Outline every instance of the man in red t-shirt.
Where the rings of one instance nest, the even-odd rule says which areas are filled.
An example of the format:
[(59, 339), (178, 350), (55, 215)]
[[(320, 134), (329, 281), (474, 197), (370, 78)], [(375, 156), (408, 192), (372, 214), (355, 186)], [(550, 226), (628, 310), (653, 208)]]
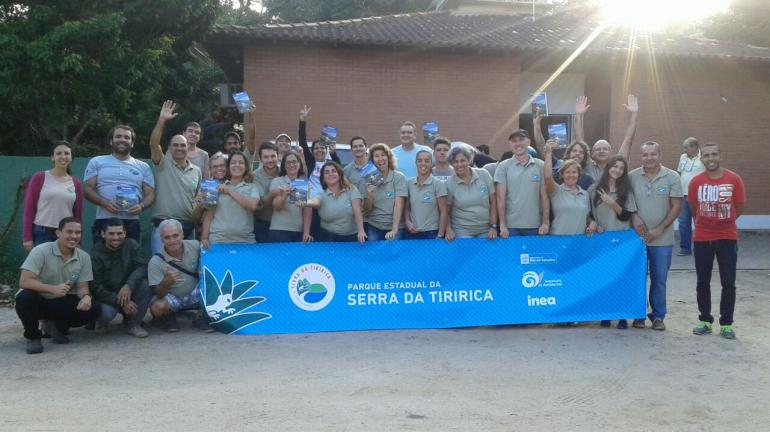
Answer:
[(701, 160), (707, 170), (693, 177), (688, 188), (688, 203), (695, 218), (694, 253), (697, 278), (697, 296), (700, 323), (692, 330), (695, 335), (704, 335), (712, 332), (711, 297), (710, 286), (714, 257), (718, 260), (722, 288), (720, 307), (720, 334), (727, 339), (735, 339), (735, 334), (732, 328), (736, 291), (735, 284), (737, 260), (737, 233), (736, 220), (743, 210), (745, 199), (744, 186), (740, 177), (735, 173), (720, 166), (721, 159), (719, 147), (716, 143), (706, 143), (701, 150)]

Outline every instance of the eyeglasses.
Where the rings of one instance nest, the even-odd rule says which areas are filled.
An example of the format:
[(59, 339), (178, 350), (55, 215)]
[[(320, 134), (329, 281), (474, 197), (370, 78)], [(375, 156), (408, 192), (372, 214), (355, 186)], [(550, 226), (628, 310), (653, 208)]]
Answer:
[(287, 166), (292, 165), (299, 165), (299, 162), (295, 161), (286, 161), (286, 164)]

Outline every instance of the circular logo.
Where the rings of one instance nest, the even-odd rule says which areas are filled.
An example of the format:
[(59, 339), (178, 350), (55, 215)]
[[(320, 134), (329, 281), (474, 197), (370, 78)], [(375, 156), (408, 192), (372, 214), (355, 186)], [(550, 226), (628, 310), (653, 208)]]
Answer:
[(288, 285), (289, 296), (294, 304), (301, 309), (308, 311), (317, 311), (322, 309), (330, 303), (335, 293), (335, 280), (332, 274), (325, 266), (315, 263), (310, 263), (301, 266), (294, 271), (291, 276)]
[(522, 285), (526, 288), (532, 288), (538, 286), (540, 283), (542, 278), (542, 274), (538, 274), (533, 271), (528, 271), (523, 274), (522, 279)]

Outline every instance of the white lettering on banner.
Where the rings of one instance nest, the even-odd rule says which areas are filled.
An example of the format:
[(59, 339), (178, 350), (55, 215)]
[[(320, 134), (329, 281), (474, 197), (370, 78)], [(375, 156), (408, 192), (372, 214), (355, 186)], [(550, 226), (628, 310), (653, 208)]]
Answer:
[(436, 288), (441, 288), (441, 282), (432, 280), (430, 281), (399, 281), (377, 282), (365, 282), (347, 283), (347, 290), (380, 290), (403, 289), (413, 289)]
[[(400, 299), (396, 292), (386, 293), (382, 292), (376, 293), (350, 293), (347, 297), (347, 306), (354, 306), (384, 305), (395, 304), (425, 304), (425, 298), (421, 292), (412, 292), (406, 291), (401, 295)], [(490, 290), (474, 289), (476, 290), (458, 290), (436, 291), (428, 291), (429, 297), (431, 303), (450, 303), (495, 301)]]
[(556, 297), (550, 296), (552, 297), (532, 297), (528, 295), (527, 298), (527, 306), (531, 307), (538, 306), (549, 306), (556, 305)]

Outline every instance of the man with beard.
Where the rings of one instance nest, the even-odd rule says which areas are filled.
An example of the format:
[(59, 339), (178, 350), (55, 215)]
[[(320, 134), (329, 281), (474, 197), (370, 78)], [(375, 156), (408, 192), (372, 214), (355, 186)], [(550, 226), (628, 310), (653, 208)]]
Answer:
[(104, 227), (104, 220), (117, 216), (125, 222), (127, 237), (140, 242), (140, 231), (139, 216), (143, 210), (152, 205), (155, 199), (155, 181), (150, 166), (146, 163), (132, 157), (130, 153), (135, 141), (135, 132), (129, 125), (117, 125), (109, 133), (109, 143), (113, 154), (91, 158), (86, 168), (84, 178), (84, 193), (86, 198), (97, 206), (96, 217), (92, 230), (94, 243), (101, 241), (101, 233)]
[(38, 354), (44, 350), (41, 341), (42, 333), (39, 328), (39, 320), (52, 320), (54, 325), (49, 327), (54, 344), (66, 344), (70, 340), (65, 336), (70, 328), (82, 326), (93, 321), (99, 315), (99, 306), (93, 303), (89, 288), (89, 282), (93, 280), (92, 262), (89, 255), (79, 247), (82, 234), (82, 226), (76, 218), (68, 217), (61, 220), (56, 231), (57, 241), (40, 244), (32, 249), (22, 265), (19, 283), (20, 289), (16, 295), (16, 311), (24, 328), (24, 336), (27, 341), (26, 352), (30, 354)]
[[(277, 177), (279, 172), (277, 147), (269, 141), (261, 144), (259, 148), (258, 153), (261, 162), (260, 166), (253, 174), (254, 182), (259, 188), (259, 193), (261, 197), (267, 197), (271, 181)], [(273, 211), (272, 204), (272, 200), (260, 199), (264, 205), (254, 213), (254, 234), (256, 243), (264, 243), (268, 242), (268, 234)]]
[(184, 239), (193, 239), (195, 226), (193, 219), (193, 201), (199, 189), (202, 176), (201, 170), (193, 163), (189, 159), (188, 143), (183, 135), (175, 135), (170, 139), (168, 155), (164, 155), (160, 142), (167, 122), (178, 115), (174, 111), (177, 105), (172, 101), (168, 100), (164, 102), (155, 126), (151, 134), (150, 142), (151, 158), (154, 166), (158, 199), (153, 212), (152, 222), (155, 228), (152, 233), (151, 249), (153, 254), (160, 251), (162, 244), (157, 226), (165, 219), (176, 219), (183, 225)]
[(105, 333), (109, 324), (119, 312), (123, 315), (127, 333), (139, 339), (149, 335), (141, 326), (149, 304), (150, 292), (147, 277), (147, 260), (142, 255), (140, 246), (135, 240), (126, 238), (123, 221), (114, 217), (106, 220), (102, 235), (104, 241), (95, 245), (91, 254), (93, 270), (95, 276), (92, 286), (94, 300), (100, 304), (101, 312), (96, 324), (96, 332)]
[(737, 231), (736, 220), (743, 210), (745, 199), (745, 190), (741, 177), (729, 170), (721, 167), (721, 156), (719, 146), (715, 143), (706, 143), (701, 150), (701, 158), (706, 171), (693, 177), (688, 186), (688, 202), (692, 213), (695, 217), (694, 253), (697, 278), (697, 298), (700, 324), (693, 329), (693, 334), (700, 335), (711, 333), (714, 318), (711, 314), (711, 295), (710, 286), (714, 257), (717, 259), (722, 287), (720, 306), (720, 335), (727, 339), (735, 339), (735, 334), (732, 328), (736, 293), (735, 285), (737, 261)]
[(201, 127), (199, 123), (195, 122), (189, 122), (185, 127), (181, 135), (186, 139), (187, 145), (187, 159), (200, 169), (204, 178), (209, 178), (209, 166), (208, 168), (209, 155), (206, 151), (197, 147), (201, 136)]

